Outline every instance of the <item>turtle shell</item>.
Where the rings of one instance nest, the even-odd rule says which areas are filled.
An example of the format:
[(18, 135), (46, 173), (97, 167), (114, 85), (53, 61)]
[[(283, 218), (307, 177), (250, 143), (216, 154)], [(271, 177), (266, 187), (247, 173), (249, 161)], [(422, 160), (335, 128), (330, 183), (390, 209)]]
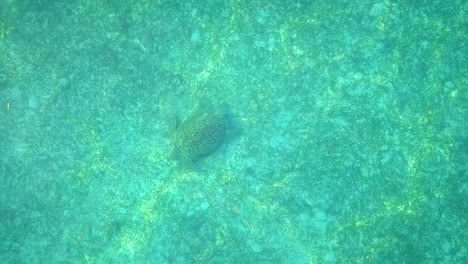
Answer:
[(189, 118), (182, 123), (176, 128), (174, 140), (174, 154), (181, 159), (186, 161), (193, 162), (214, 152), (221, 146), (226, 136), (227, 122), (224, 114), (215, 114), (205, 113), (200, 115)]

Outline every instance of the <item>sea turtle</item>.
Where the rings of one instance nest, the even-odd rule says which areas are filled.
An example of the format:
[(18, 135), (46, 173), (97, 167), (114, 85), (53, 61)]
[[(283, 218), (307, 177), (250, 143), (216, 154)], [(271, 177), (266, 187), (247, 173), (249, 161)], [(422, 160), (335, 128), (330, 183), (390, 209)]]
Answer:
[(204, 157), (209, 155), (216, 151), (222, 145), (224, 140), (225, 140), (227, 128), (227, 121), (225, 113), (219, 112), (209, 113), (211, 112), (203, 112), (201, 113), (194, 114), (180, 124), (176, 124), (173, 139), (173, 144), (172, 157), (189, 164), (193, 163)]

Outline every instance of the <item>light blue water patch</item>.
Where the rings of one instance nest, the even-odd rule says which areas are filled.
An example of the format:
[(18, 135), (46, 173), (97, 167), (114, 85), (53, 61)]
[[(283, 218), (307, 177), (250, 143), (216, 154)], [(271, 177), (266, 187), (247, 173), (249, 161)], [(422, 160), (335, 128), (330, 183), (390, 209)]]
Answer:
[[(466, 2), (458, 1), (232, 1), (0, 1), (0, 238), (0, 263), (420, 263), (466, 263), (467, 132), (466, 117), (468, 104)], [(186, 167), (171, 159), (175, 120), (212, 109), (223, 109), (230, 119), (220, 148)]]

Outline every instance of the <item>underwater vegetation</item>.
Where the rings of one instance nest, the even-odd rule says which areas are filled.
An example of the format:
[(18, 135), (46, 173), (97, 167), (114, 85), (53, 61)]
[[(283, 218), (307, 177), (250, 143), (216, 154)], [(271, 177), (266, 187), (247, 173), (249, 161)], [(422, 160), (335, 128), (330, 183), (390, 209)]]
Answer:
[(225, 140), (228, 123), (224, 112), (206, 113), (199, 113), (191, 116), (185, 120), (180, 125), (176, 125), (173, 137), (173, 144), (172, 157), (186, 163), (193, 163), (204, 157), (209, 155), (218, 150)]

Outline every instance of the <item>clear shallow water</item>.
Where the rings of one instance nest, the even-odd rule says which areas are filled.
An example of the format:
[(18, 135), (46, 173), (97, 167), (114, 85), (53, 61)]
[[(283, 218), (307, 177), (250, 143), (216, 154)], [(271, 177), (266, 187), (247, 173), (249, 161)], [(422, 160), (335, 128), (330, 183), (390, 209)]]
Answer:
[[(291, 5), (276, 1), (198, 1), (178, 3), (171, 1), (140, 1), (133, 3), (106, 3), (0, 0), (0, 236), (0, 257), (3, 263), (270, 263), (460, 263), (466, 261), (467, 134), (466, 15), (467, 5), (462, 2), (360, 1), (297, 1)], [(227, 140), (222, 148), (190, 169), (171, 161), (171, 124), (176, 116), (185, 118), (207, 106), (227, 108), (242, 133)]]

